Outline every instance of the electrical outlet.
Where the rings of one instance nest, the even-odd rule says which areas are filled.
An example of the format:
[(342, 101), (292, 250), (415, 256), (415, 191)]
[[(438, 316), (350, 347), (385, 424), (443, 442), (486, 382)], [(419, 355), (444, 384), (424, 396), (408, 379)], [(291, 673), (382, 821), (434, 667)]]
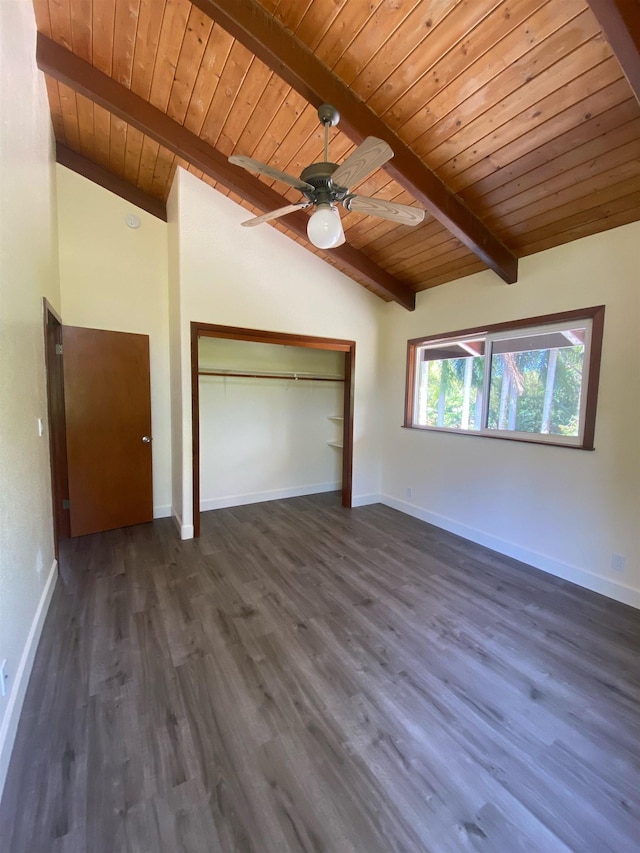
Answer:
[(8, 675), (6, 671), (7, 660), (5, 658), (0, 665), (0, 696), (5, 697), (7, 692), (6, 683), (8, 679)]
[(625, 556), (617, 553), (613, 553), (611, 559), (611, 567), (614, 571), (623, 572), (625, 569)]
[(407, 487), (406, 492), (407, 499), (408, 498), (412, 498), (412, 487)]

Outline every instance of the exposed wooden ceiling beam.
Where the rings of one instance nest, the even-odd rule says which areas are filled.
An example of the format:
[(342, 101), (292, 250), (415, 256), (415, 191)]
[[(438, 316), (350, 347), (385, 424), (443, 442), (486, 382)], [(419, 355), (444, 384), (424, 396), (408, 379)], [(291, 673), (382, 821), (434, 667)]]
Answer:
[[(61, 46), (38, 33), (36, 54), (38, 66), (42, 71), (125, 121), (249, 202), (265, 212), (282, 206), (288, 201), (253, 175), (230, 164), (224, 155), (143, 99)], [(358, 277), (367, 281), (377, 293), (381, 293), (409, 310), (415, 309), (415, 293), (408, 286), (379, 267), (363, 253), (346, 244), (327, 253), (327, 257), (339, 260)], [(307, 215), (301, 211), (287, 216), (286, 226), (307, 241)]]
[(195, 5), (247, 48), (310, 103), (317, 107), (322, 103), (331, 103), (341, 114), (341, 129), (357, 143), (367, 136), (383, 138), (393, 148), (395, 157), (383, 168), (414, 196), (441, 223), (505, 281), (511, 284), (517, 280), (518, 259), (422, 161), (393, 131), (389, 128), (335, 75), (255, 0), (191, 0)]
[(640, 3), (636, 0), (587, 0), (588, 4), (593, 12), (631, 87), (636, 98), (640, 104)]
[(148, 194), (101, 166), (84, 157), (61, 143), (56, 142), (56, 162), (66, 167), (158, 218), (166, 222), (167, 220), (166, 203)]

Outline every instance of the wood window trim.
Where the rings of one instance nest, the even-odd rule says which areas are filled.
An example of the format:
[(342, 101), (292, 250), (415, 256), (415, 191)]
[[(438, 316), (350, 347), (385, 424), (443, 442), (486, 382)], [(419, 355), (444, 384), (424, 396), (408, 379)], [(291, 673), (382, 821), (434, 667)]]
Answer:
[(193, 515), (194, 537), (200, 537), (200, 459), (198, 341), (200, 337), (209, 337), (269, 344), (293, 346), (341, 352), (345, 353), (343, 445), (342, 478), (342, 507), (352, 508), (353, 434), (354, 406), (355, 353), (356, 347), (355, 341), (252, 329), (191, 321), (191, 380), (192, 402), (192, 462), (193, 484)]
[[(403, 428), (421, 431), (436, 432), (445, 432), (450, 435), (461, 435), (520, 442), (582, 450), (594, 450), (595, 424), (601, 362), (605, 305), (591, 307), (544, 315), (425, 336), (408, 340), (407, 347), (405, 385), (405, 404)], [(413, 423), (413, 416), (415, 400), (415, 382), (416, 354), (419, 346), (438, 340), (463, 338), (475, 335), (487, 335), (537, 326), (568, 322), (591, 319), (592, 328), (586, 386), (586, 398), (583, 439), (580, 444), (571, 444), (549, 440), (542, 441), (536, 438), (528, 438), (521, 435), (494, 435), (484, 432), (439, 429), (435, 427), (418, 426)]]

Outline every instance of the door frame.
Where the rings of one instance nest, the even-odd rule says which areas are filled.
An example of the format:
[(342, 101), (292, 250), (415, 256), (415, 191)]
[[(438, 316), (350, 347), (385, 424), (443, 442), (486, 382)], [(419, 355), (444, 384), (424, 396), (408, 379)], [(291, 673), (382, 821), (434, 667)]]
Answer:
[(61, 318), (46, 298), (43, 298), (43, 317), (44, 351), (49, 441), (49, 459), (50, 463), (54, 548), (55, 557), (59, 562), (59, 541), (70, 537), (70, 514), (68, 506), (68, 469), (66, 445), (66, 423), (64, 403), (64, 377), (62, 356), (55, 351), (56, 346), (62, 346), (62, 335), (63, 323)]
[(345, 353), (345, 367), (343, 407), (344, 416), (343, 427), (342, 495), (342, 507), (352, 508), (353, 430), (355, 360), (356, 341), (302, 335), (204, 323), (191, 321), (191, 379), (192, 401), (192, 448), (193, 516), (194, 536), (198, 537), (200, 533), (200, 410), (199, 402), (198, 343), (200, 337), (208, 337), (327, 350)]

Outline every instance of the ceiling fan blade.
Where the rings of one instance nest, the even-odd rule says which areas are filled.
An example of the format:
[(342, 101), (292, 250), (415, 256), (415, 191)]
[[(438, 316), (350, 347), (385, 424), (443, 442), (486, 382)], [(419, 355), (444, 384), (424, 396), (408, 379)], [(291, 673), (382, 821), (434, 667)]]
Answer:
[(344, 198), (343, 206), (349, 211), (375, 216), (405, 225), (416, 226), (423, 221), (425, 214), (423, 209), (390, 201), (362, 196), (355, 195)]
[(241, 223), (242, 226), (249, 227), (261, 224), (286, 215), (300, 209), (304, 209), (309, 206), (312, 202), (303, 202), (295, 204), (291, 204), (245, 221)]
[(332, 175), (333, 185), (349, 188), (359, 183), (370, 174), (393, 157), (393, 151), (387, 143), (375, 137), (367, 137), (362, 143), (338, 168)]
[(247, 170), (259, 173), (280, 181), (301, 190), (314, 190), (313, 186), (302, 180), (261, 162), (242, 155), (232, 155), (227, 159), (233, 164), (241, 166)]

